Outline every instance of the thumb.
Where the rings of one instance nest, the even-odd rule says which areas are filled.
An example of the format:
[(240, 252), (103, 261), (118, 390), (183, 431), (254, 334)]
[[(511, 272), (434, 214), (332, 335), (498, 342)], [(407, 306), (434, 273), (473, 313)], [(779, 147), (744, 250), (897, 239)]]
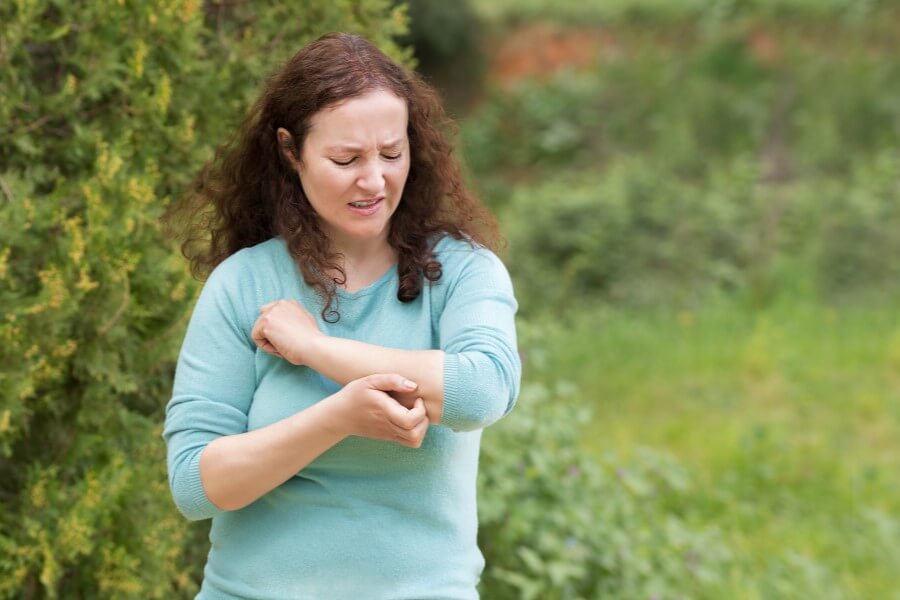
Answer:
[(387, 392), (393, 391), (396, 392), (411, 392), (417, 388), (418, 384), (398, 374), (377, 374), (371, 375), (365, 378), (367, 384), (370, 388)]

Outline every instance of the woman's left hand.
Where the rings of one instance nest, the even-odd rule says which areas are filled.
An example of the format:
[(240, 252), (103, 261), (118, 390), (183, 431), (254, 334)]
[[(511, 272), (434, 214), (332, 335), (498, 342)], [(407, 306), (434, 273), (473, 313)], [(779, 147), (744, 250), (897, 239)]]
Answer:
[(324, 337), (314, 317), (297, 300), (276, 300), (260, 307), (260, 315), (253, 327), (252, 338), (255, 344), (263, 351), (282, 358), (296, 365), (306, 364), (306, 358), (315, 342)]

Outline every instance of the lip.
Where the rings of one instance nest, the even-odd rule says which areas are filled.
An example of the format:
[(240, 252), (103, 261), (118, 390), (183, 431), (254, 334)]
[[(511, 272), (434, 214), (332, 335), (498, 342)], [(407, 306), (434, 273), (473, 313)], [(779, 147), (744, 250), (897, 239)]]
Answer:
[(382, 200), (384, 199), (384, 195), (380, 195), (378, 196), (364, 199), (360, 199), (352, 201), (353, 202), (373, 202), (377, 201)]
[(374, 202), (370, 206), (359, 208), (361, 207), (355, 207), (350, 203), (347, 204), (348, 208), (356, 214), (363, 216), (368, 216), (373, 214), (378, 211), (385, 198), (384, 196), (377, 196), (377, 197), (359, 200), (355, 200), (352, 202)]

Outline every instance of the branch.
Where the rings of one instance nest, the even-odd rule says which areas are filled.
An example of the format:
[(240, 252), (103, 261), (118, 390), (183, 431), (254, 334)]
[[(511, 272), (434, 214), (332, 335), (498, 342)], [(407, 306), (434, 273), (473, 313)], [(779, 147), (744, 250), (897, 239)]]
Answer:
[(5, 181), (1, 176), (0, 179), (0, 189), (3, 193), (7, 200), (11, 204), (15, 204), (15, 198), (12, 192)]
[(130, 299), (130, 288), (128, 275), (124, 279), (124, 292), (122, 302), (110, 319), (98, 329), (98, 333), (102, 336), (105, 336), (122, 315), (128, 306)]

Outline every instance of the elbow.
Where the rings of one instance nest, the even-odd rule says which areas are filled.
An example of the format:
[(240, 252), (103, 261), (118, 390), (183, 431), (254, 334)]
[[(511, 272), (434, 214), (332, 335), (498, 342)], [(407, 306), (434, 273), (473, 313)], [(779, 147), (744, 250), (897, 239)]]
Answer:
[(518, 397), (521, 375), (521, 364), (517, 353), (467, 352), (454, 355), (445, 368), (444, 409), (441, 422), (455, 431), (472, 431), (484, 428), (496, 422), (508, 414), (514, 407)]
[(468, 432), (483, 429), (495, 423), (511, 411), (514, 404), (514, 400), (504, 406), (498, 403), (481, 402), (475, 401), (474, 406), (458, 412), (449, 419), (444, 419), (443, 423), (451, 427), (454, 431), (461, 432)]
[(190, 494), (177, 489), (176, 487), (172, 487), (172, 496), (175, 505), (179, 513), (189, 521), (199, 521), (211, 518), (220, 511), (213, 506), (209, 507), (205, 507), (194, 499)]
[(215, 515), (214, 513), (201, 510), (193, 503), (188, 500), (173, 493), (174, 502), (179, 513), (189, 521), (199, 521), (208, 519)]
[(184, 455), (171, 462), (169, 468), (169, 481), (171, 494), (177, 510), (189, 521), (198, 521), (211, 518), (225, 510), (217, 506), (209, 499), (203, 486), (200, 474), (199, 465), (202, 448)]

